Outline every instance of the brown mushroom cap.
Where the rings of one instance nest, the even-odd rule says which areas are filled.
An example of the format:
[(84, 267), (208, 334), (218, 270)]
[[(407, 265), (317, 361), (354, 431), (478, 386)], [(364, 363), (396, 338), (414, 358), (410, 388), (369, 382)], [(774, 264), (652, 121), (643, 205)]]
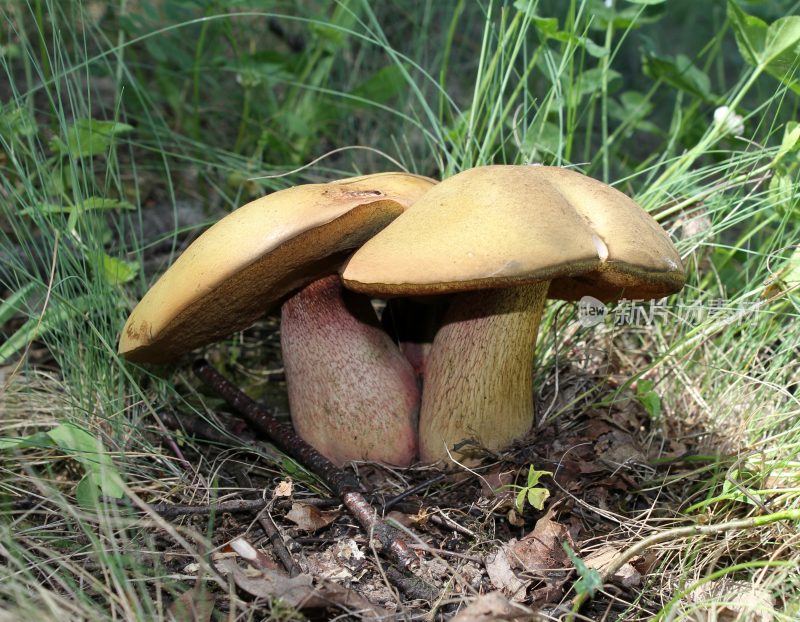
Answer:
[(130, 315), (120, 338), (119, 353), (136, 362), (164, 362), (250, 325), (289, 293), (322, 276), (335, 272), (348, 253), (382, 229), (437, 182), (428, 178), (401, 173), (384, 173), (342, 180), (328, 184), (309, 184), (286, 189), (256, 200), (236, 210), (215, 224), (194, 241), (147, 293)]
[(391, 224), (363, 245), (349, 260), (342, 274), (347, 288), (373, 295), (422, 295), (512, 286), (539, 281), (551, 281), (548, 297), (574, 301), (587, 294), (602, 300), (658, 298), (678, 291), (686, 279), (678, 253), (660, 225), (628, 196), (585, 175), (559, 167), (494, 165), (469, 169), (440, 183)]

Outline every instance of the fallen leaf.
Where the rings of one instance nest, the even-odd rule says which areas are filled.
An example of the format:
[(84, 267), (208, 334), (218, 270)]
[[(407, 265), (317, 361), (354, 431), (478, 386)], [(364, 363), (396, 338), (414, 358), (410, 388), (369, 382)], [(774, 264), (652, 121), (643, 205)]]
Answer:
[(510, 601), (498, 592), (492, 592), (479, 596), (467, 607), (452, 618), (451, 622), (491, 622), (496, 621), (519, 622), (531, 621), (539, 619), (532, 610)]
[[(583, 560), (588, 568), (595, 569), (605, 575), (610, 565), (620, 553), (613, 545), (604, 545), (599, 549), (591, 553)], [(635, 565), (640, 559), (635, 557), (632, 561), (625, 564), (610, 577), (607, 578), (616, 583), (625, 587), (635, 587), (641, 584), (642, 580), (642, 574), (636, 569)]]
[(290, 511), (286, 514), (285, 518), (295, 523), (303, 531), (313, 532), (327, 526), (335, 520), (341, 513), (337, 510), (323, 512), (311, 505), (299, 503), (293, 503)]
[(613, 430), (608, 433), (600, 436), (597, 441), (594, 448), (599, 461), (614, 468), (625, 465), (646, 463), (646, 459), (632, 435), (618, 430)]
[(572, 547), (572, 543), (568, 527), (551, 519), (552, 513), (548, 513), (538, 520), (532, 531), (519, 541), (514, 543), (510, 548), (515, 566), (537, 577), (544, 579), (550, 579), (553, 571), (561, 571), (571, 567), (561, 543), (566, 540)]
[(232, 559), (224, 559), (221, 564), (239, 588), (254, 596), (266, 599), (281, 599), (289, 605), (299, 610), (338, 608), (349, 613), (357, 612), (361, 619), (374, 620), (389, 619), (389, 613), (373, 605), (354, 591), (327, 580), (314, 578), (306, 573), (291, 578), (280, 572), (262, 569), (257, 576), (250, 576)]
[(520, 602), (524, 600), (526, 596), (526, 589), (529, 582), (524, 582), (517, 576), (512, 567), (508, 554), (508, 549), (509, 545), (504, 545), (498, 547), (486, 556), (485, 561), (485, 567), (492, 583), (496, 589), (501, 591), (507, 597), (514, 601)]
[(715, 619), (721, 622), (733, 622), (737, 620), (746, 620), (754, 622), (771, 622), (778, 617), (772, 596), (769, 591), (747, 582), (723, 578), (700, 586), (688, 595), (689, 604), (681, 605), (685, 607), (690, 606), (695, 613), (706, 612), (708, 616), (704, 615), (702, 619)]
[(291, 480), (282, 480), (276, 487), (273, 492), (273, 498), (287, 498), (292, 496), (293, 492), (293, 485)]

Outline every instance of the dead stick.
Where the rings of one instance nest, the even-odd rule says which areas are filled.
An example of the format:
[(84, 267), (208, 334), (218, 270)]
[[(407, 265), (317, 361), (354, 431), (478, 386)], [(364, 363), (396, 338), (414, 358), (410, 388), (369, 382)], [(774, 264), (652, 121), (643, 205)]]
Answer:
[(258, 404), (226, 379), (204, 359), (198, 359), (194, 364), (194, 373), (229, 404), (258, 432), (267, 436), (272, 443), (285, 453), (313, 472), (342, 499), (347, 492), (358, 489), (358, 483), (354, 477), (338, 468), (298, 436), (291, 426), (275, 419), (266, 408)]
[(301, 573), (301, 569), (295, 561), (288, 549), (277, 527), (268, 511), (264, 511), (258, 515), (257, 519), (262, 528), (270, 541), (276, 554), (288, 572), (290, 577), (294, 577)]
[[(194, 363), (195, 374), (239, 412), (246, 421), (259, 432), (266, 435), (279, 449), (311, 470), (342, 499), (343, 503), (365, 530), (370, 538), (376, 538), (381, 544), (385, 553), (402, 568), (407, 570), (417, 565), (419, 560), (397, 530), (380, 519), (376, 511), (358, 489), (358, 482), (354, 477), (340, 469), (298, 436), (291, 426), (276, 420), (268, 410), (251, 399), (221, 375), (203, 358)], [(435, 593), (435, 588), (428, 586), (428, 593)], [(413, 584), (426, 583), (420, 579)], [(406, 584), (397, 586), (406, 589)]]
[(222, 512), (235, 513), (258, 511), (262, 510), (270, 501), (262, 499), (249, 500), (239, 499), (235, 500), (206, 505), (178, 505), (166, 503), (158, 503), (150, 505), (150, 509), (163, 517), (170, 518), (183, 515), (203, 515)]
[(383, 508), (386, 513), (393, 507), (403, 500), (410, 496), (422, 491), (437, 483), (445, 478), (446, 474), (442, 473), (426, 481), (409, 488), (385, 502)]

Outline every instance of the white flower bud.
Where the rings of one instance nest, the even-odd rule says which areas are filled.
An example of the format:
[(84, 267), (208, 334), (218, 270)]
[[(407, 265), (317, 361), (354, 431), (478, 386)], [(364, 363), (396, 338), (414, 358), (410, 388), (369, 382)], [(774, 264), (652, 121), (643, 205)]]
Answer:
[(720, 125), (725, 133), (741, 136), (744, 132), (743, 116), (737, 114), (727, 106), (720, 106), (714, 112), (714, 120), (715, 124)]

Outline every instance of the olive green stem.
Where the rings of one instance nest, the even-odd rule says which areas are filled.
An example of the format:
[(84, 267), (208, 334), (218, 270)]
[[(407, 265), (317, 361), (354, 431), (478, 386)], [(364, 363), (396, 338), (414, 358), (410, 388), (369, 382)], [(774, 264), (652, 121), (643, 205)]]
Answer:
[(434, 340), (426, 370), (420, 416), (420, 457), (424, 462), (450, 458), (462, 459), (466, 448), (461, 442), (473, 439), (481, 446), (491, 450), (501, 449), (529, 431), (534, 421), (533, 400), (534, 354), (540, 320), (550, 282), (541, 282), (517, 287), (464, 293), (455, 297)]
[[(780, 521), (800, 521), (800, 509), (789, 509), (770, 514), (748, 518), (738, 519), (715, 524), (703, 525), (698, 524), (670, 529), (652, 535), (645, 538), (621, 553), (612, 560), (610, 564), (603, 569), (602, 578), (605, 582), (624, 566), (629, 561), (651, 547), (659, 543), (688, 538), (695, 536), (708, 535), (734, 530), (750, 529)], [(571, 614), (567, 618), (567, 622), (571, 622), (579, 610), (591, 596), (588, 592), (581, 592), (574, 597)]]

